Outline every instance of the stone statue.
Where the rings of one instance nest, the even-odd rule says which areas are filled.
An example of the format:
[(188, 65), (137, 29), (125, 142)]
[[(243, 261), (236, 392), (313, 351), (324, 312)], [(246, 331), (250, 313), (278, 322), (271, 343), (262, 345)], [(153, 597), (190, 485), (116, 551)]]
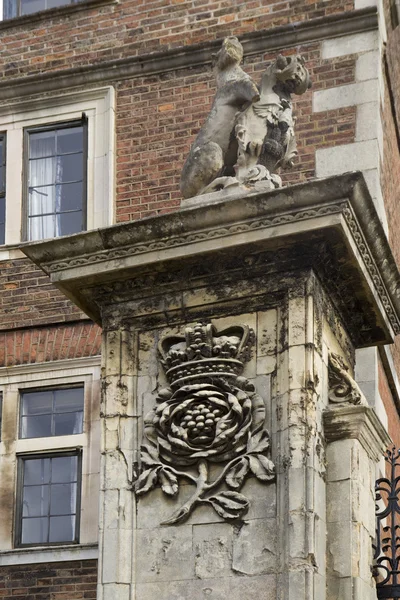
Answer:
[(239, 65), (244, 50), (237, 38), (230, 37), (225, 40), (216, 62), (217, 90), (209, 116), (194, 143), (182, 171), (181, 190), (185, 198), (230, 187), (252, 187), (260, 180), (268, 190), (283, 185), (276, 169), (291, 167), (297, 153), (294, 133), (291, 94), (302, 95), (311, 85), (308, 72), (301, 56), (285, 57), (281, 55), (268, 67), (262, 78), (260, 90)]
[(181, 180), (181, 191), (185, 199), (199, 194), (222, 172), (227, 158), (231, 134), (234, 128), (236, 114), (248, 106), (251, 102), (259, 99), (259, 90), (248, 74), (245, 73), (239, 65), (243, 57), (243, 49), (236, 37), (228, 37), (224, 41), (221, 49), (216, 56), (215, 66), (217, 90), (210, 113), (193, 144), (183, 168)]

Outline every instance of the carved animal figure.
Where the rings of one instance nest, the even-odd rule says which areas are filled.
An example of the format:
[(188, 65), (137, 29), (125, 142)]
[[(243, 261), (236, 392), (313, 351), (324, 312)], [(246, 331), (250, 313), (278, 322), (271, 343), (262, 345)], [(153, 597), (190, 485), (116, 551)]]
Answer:
[(294, 122), (292, 110), (291, 94), (302, 95), (311, 85), (308, 72), (305, 66), (304, 60), (301, 56), (287, 57), (279, 55), (274, 63), (270, 65), (263, 75), (260, 88), (260, 98), (237, 116), (235, 131), (235, 138), (231, 142), (232, 149), (230, 155), (237, 149), (238, 160), (235, 166), (236, 174), (239, 180), (245, 180), (248, 172), (256, 165), (262, 165), (272, 174), (279, 167), (292, 167), (293, 159), (297, 154), (294, 131)]
[(197, 195), (221, 173), (225, 163), (233, 161), (227, 159), (231, 133), (234, 127), (236, 114), (247, 106), (259, 99), (259, 90), (248, 74), (239, 66), (244, 54), (242, 46), (236, 37), (229, 37), (224, 40), (223, 45), (216, 58), (215, 68), (217, 89), (211, 110), (192, 147), (183, 168), (181, 179), (181, 191), (183, 196), (187, 198)]

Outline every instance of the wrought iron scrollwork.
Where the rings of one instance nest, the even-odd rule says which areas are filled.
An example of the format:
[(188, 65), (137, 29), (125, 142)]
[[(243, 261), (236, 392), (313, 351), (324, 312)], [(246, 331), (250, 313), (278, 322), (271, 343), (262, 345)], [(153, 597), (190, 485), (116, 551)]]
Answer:
[(398, 470), (400, 466), (400, 449), (393, 448), (386, 452), (385, 459), (390, 466), (390, 478), (381, 478), (376, 481), (375, 489), (376, 495), (376, 544), (374, 548), (374, 575), (376, 579), (377, 595), (378, 599), (395, 599), (400, 598), (400, 571), (399, 567), (400, 561), (400, 501), (399, 495), (400, 489), (400, 477)]

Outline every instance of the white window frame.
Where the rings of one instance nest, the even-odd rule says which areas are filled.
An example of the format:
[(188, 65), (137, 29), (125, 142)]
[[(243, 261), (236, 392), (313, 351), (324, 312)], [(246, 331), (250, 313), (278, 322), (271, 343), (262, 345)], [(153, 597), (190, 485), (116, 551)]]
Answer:
[[(53, 560), (75, 560), (97, 557), (99, 484), (100, 462), (100, 357), (94, 357), (4, 368), (0, 368), (0, 390), (3, 394), (2, 435), (0, 443), (0, 482), (2, 486), (2, 503), (0, 507), (0, 521), (4, 524), (0, 529), (0, 565), (34, 562)], [(79, 544), (51, 545), (19, 548), (15, 546), (16, 504), (18, 497), (18, 457), (23, 457), (63, 451), (67, 452), (80, 449), (82, 453), (82, 467)], [(19, 438), (21, 392), (34, 389), (73, 385), (84, 384), (84, 413), (83, 432), (79, 434), (38, 438)]]
[(86, 216), (87, 230), (111, 225), (114, 221), (115, 135), (115, 91), (112, 86), (37, 99), (12, 105), (0, 106), (0, 132), (6, 133), (6, 222), (5, 245), (0, 247), (0, 260), (10, 258), (7, 252), (7, 246), (18, 245), (23, 239), (24, 221), (27, 217), (25, 213), (26, 209), (23, 205), (24, 189), (24, 167), (27, 158), (24, 154), (24, 130), (28, 128), (56, 124), (67, 121), (81, 120), (83, 113), (88, 121), (87, 203)]

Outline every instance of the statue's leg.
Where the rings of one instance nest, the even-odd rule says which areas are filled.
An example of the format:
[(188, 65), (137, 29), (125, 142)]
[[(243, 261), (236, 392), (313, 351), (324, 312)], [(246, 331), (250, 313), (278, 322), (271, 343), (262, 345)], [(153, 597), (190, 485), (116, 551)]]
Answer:
[(216, 142), (209, 142), (204, 145), (192, 148), (182, 170), (180, 188), (184, 198), (189, 198), (197, 195), (200, 191), (214, 180), (220, 173), (223, 167), (223, 153), (221, 148)]

